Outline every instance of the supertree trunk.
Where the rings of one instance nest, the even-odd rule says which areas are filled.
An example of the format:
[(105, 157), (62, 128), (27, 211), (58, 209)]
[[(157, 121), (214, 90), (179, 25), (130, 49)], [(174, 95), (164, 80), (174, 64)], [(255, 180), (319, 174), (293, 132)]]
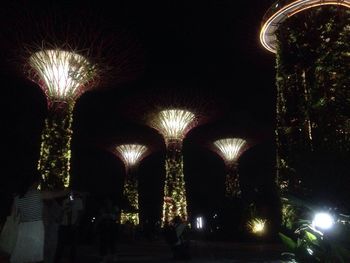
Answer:
[(185, 183), (183, 169), (183, 165), (182, 146), (180, 142), (175, 142), (167, 145), (166, 162), (166, 176), (164, 190), (164, 195), (163, 212), (162, 223), (170, 223), (175, 216), (180, 216), (183, 220), (187, 220), (187, 205)]
[(125, 210), (122, 210), (121, 215), (121, 224), (125, 224), (128, 221), (132, 223), (134, 225), (138, 225), (139, 223), (139, 210), (138, 189), (138, 181), (132, 169), (128, 169), (124, 183), (124, 188), (123, 193), (128, 203), (129, 208)]
[(238, 168), (236, 163), (234, 164), (228, 164), (227, 167), (226, 177), (225, 184), (225, 196), (230, 199), (238, 198), (241, 196), (241, 192), (239, 179)]
[(276, 33), (278, 41), (277, 52), (277, 125), (276, 129), (277, 141), (277, 181), (282, 191), (299, 191), (303, 185), (302, 179), (323, 174), (328, 170), (334, 173), (334, 169), (347, 164), (349, 160), (332, 168), (326, 165), (332, 165), (331, 159), (341, 160), (350, 153), (350, 120), (349, 116), (350, 86), (350, 71), (349, 62), (350, 40), (350, 13), (347, 9), (328, 6), (314, 9), (295, 15), (282, 23)]
[(48, 189), (61, 189), (70, 185), (70, 165), (71, 151), (70, 147), (72, 135), (72, 114), (74, 103), (54, 102), (49, 105), (48, 115), (45, 121), (45, 125), (42, 134), (41, 150), (38, 164), (38, 168), (42, 175), (43, 179), (41, 187)]

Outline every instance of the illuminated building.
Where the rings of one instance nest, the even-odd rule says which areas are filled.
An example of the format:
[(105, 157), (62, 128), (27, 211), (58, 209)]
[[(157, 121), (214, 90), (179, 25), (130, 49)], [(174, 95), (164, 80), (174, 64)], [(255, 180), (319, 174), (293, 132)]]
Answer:
[(233, 198), (240, 197), (241, 191), (239, 181), (239, 177), (237, 169), (238, 164), (238, 160), (241, 155), (246, 148), (247, 144), (245, 140), (238, 138), (228, 138), (224, 139), (216, 140), (214, 143), (215, 148), (213, 149), (224, 159), (227, 169), (227, 173), (225, 183), (225, 195), (229, 198)]
[[(349, 106), (350, 69), (349, 65), (350, 47), (350, 0), (286, 0), (276, 2), (267, 12), (264, 17), (260, 34), (260, 41), (266, 49), (276, 54), (276, 74), (277, 94), (276, 111), (277, 173), (277, 183), (282, 191), (299, 191), (305, 186), (304, 182), (310, 178), (316, 178), (323, 174), (328, 173), (328, 177), (337, 174), (336, 170), (348, 170), (347, 166), (350, 149), (350, 129)], [(331, 159), (338, 163), (333, 167)]]
[(124, 183), (123, 193), (127, 200), (130, 206), (130, 210), (121, 210), (121, 224), (124, 224), (128, 221), (135, 225), (139, 225), (139, 201), (138, 186), (138, 182), (137, 178), (135, 174), (135, 170), (137, 165), (145, 155), (147, 151), (147, 147), (143, 145), (137, 144), (126, 144), (115, 147), (115, 152), (120, 156), (124, 163), (126, 168), (126, 175)]
[(151, 121), (150, 125), (157, 130), (163, 135), (166, 145), (166, 159), (165, 163), (166, 173), (164, 188), (164, 196), (162, 218), (162, 224), (171, 222), (175, 216), (179, 216), (186, 220), (188, 219), (187, 206), (186, 191), (183, 170), (183, 165), (182, 146), (183, 140), (186, 134), (196, 123), (196, 119), (194, 114), (186, 110), (178, 109), (167, 109), (159, 112)]
[(39, 85), (46, 95), (48, 104), (48, 114), (45, 121), (45, 126), (42, 135), (42, 139), (40, 157), (38, 164), (38, 168), (43, 176), (43, 186), (50, 189), (58, 189), (69, 186), (70, 180), (70, 164), (71, 152), (70, 145), (72, 134), (72, 112), (76, 99), (88, 88), (95, 76), (94, 66), (83, 56), (71, 51), (56, 49), (42, 49), (31, 54), (28, 63), (30, 67), (28, 71), (29, 77)]

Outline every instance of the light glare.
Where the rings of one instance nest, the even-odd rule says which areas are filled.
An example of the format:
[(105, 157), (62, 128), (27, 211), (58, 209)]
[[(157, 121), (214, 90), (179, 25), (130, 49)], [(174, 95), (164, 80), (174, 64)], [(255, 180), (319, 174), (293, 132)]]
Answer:
[(176, 109), (166, 110), (160, 111), (156, 119), (153, 123), (153, 126), (168, 140), (182, 140), (190, 125), (195, 119), (195, 115), (189, 111)]
[(238, 138), (226, 138), (228, 139), (223, 139), (215, 141), (214, 144), (220, 151), (220, 153), (225, 160), (229, 162), (233, 162), (237, 160), (242, 152), (243, 146), (245, 146), (246, 142), (245, 140)]
[(197, 217), (196, 220), (196, 228), (199, 229), (203, 229), (203, 218), (201, 217)]
[(321, 213), (317, 213), (314, 218), (312, 222), (313, 227), (314, 227), (326, 230), (326, 229), (330, 229), (333, 225), (334, 223), (334, 219), (330, 214), (323, 212)]
[(265, 225), (267, 220), (265, 219), (258, 218), (254, 218), (249, 221), (248, 220), (247, 226), (249, 231), (254, 234), (261, 234), (263, 233), (265, 229)]
[(44, 50), (36, 52), (29, 58), (29, 64), (34, 68), (40, 79), (40, 84), (48, 96), (55, 99), (63, 99), (74, 98), (80, 95), (81, 89), (93, 76), (93, 66), (82, 56), (73, 52), (64, 51), (62, 50), (55, 49), (51, 50)]
[(147, 150), (147, 147), (143, 145), (137, 144), (124, 144), (126, 145), (121, 145), (116, 147), (117, 152), (120, 154), (124, 161), (126, 166), (130, 166), (128, 167), (135, 165), (143, 156)]

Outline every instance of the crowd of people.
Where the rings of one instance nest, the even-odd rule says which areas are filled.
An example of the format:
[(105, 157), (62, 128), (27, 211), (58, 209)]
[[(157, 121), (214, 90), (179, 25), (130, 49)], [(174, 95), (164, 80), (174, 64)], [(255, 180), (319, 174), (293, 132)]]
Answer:
[[(29, 176), (24, 188), (19, 191), (13, 198), (11, 213), (0, 230), (0, 252), (7, 257), (5, 262), (16, 263), (33, 263), (37, 262), (52, 263), (59, 263), (64, 262), (68, 259), (70, 263), (80, 262), (77, 258), (77, 250), (82, 234), (81, 224), (86, 206), (86, 193), (79, 192), (68, 188), (63, 190), (51, 191), (40, 189), (41, 175), (36, 171), (33, 176)], [(108, 197), (99, 206), (93, 226), (93, 234), (98, 238), (100, 262), (113, 262), (118, 261), (116, 254), (116, 246), (119, 236), (119, 232), (123, 233), (123, 238), (133, 242), (135, 238), (135, 226), (126, 224), (119, 228), (120, 210)], [(175, 217), (173, 221), (163, 227), (161, 233), (171, 249), (174, 259), (189, 259), (188, 244), (186, 237), (186, 225), (179, 217)], [(146, 220), (142, 226), (144, 237), (151, 242), (154, 239), (150, 223)]]

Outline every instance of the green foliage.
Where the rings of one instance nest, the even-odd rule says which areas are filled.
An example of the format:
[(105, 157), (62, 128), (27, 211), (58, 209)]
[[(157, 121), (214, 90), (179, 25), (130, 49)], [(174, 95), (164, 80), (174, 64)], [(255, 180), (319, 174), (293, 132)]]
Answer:
[(290, 258), (291, 254), (297, 262), (303, 262), (307, 263), (311, 262), (340, 263), (350, 262), (350, 250), (348, 249), (350, 242), (350, 221), (344, 224), (344, 221), (338, 220), (332, 229), (323, 233), (311, 225), (311, 217), (317, 210), (317, 208), (301, 199), (293, 198), (286, 199), (286, 203), (288, 201), (290, 205), (294, 206), (296, 211), (302, 208), (304, 211), (303, 216), (306, 218), (298, 219), (293, 223), (293, 232), (289, 231), (284, 231), (279, 233), (280, 238), (285, 245), (289, 253), (285, 254)]
[(227, 167), (227, 172), (225, 182), (225, 196), (230, 199), (239, 198), (241, 195), (241, 191), (239, 179), (238, 169), (236, 164), (232, 165)]
[(279, 235), (283, 243), (285, 244), (289, 251), (295, 251), (295, 250), (297, 246), (297, 242), (296, 242), (291, 238), (287, 236), (282, 233), (279, 233)]
[(72, 114), (73, 104), (68, 104), (57, 102), (49, 108), (49, 113), (45, 121), (45, 126), (42, 132), (42, 139), (40, 157), (38, 165), (38, 168), (43, 177), (43, 187), (49, 189), (61, 189), (70, 185), (70, 163), (71, 153), (70, 144), (73, 132), (71, 128), (72, 122)]
[(131, 175), (127, 175), (125, 179), (123, 193), (127, 200), (130, 207), (130, 209), (128, 210), (134, 211), (138, 211), (139, 206), (138, 203), (138, 182), (137, 178)]
[[(349, 63), (350, 37), (350, 11), (345, 7), (323, 6), (318, 8), (313, 8), (290, 17), (280, 25), (276, 33), (278, 42), (277, 51), (276, 76), (277, 94), (277, 125), (276, 130), (278, 159), (277, 157), (278, 181), (283, 191), (298, 191), (301, 186), (302, 179), (316, 177), (323, 173), (334, 173), (339, 170), (349, 170), (350, 132), (349, 126), (350, 118), (350, 68)], [(342, 155), (348, 155), (342, 162), (332, 166), (332, 162), (325, 163), (323, 159)], [(314, 164), (305, 169), (304, 163), (310, 163), (310, 159), (314, 159)], [(325, 169), (320, 167), (320, 163), (324, 166), (328, 165)], [(329, 174), (325, 177), (333, 176)]]
[(126, 176), (124, 182), (123, 194), (127, 202), (127, 207), (122, 210), (121, 215), (121, 224), (124, 224), (129, 221), (130, 222), (134, 225), (138, 225), (139, 223), (139, 201), (138, 184), (138, 180), (135, 173), (135, 168), (133, 169), (129, 168), (127, 171)]
[(293, 224), (296, 220), (296, 212), (294, 206), (282, 201), (282, 225), (287, 228), (292, 230)]
[(177, 144), (170, 147), (168, 146), (166, 157), (166, 174), (164, 190), (163, 216), (162, 220), (162, 224), (171, 222), (174, 217), (178, 215), (186, 220), (187, 220), (187, 204), (185, 184), (183, 169), (183, 159), (182, 155), (181, 144)]

